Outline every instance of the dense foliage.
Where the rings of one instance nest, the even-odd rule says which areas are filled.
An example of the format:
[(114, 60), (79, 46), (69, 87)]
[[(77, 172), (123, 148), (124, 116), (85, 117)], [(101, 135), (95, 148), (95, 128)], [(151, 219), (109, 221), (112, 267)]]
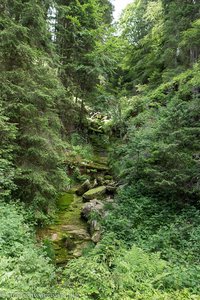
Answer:
[[(151, 299), (178, 299), (182, 300), (187, 299), (199, 299), (199, 297), (191, 294), (186, 288), (185, 282), (189, 278), (184, 278), (185, 273), (182, 276), (180, 270), (174, 268), (168, 263), (160, 258), (159, 254), (147, 254), (142, 250), (134, 245), (128, 250), (125, 249), (124, 245), (117, 240), (115, 240), (115, 236), (112, 234), (105, 237), (97, 247), (90, 254), (90, 256), (84, 257), (76, 261), (72, 261), (64, 273), (65, 277), (64, 282), (64, 286), (70, 286), (72, 291), (76, 291), (74, 295), (78, 295), (80, 299), (111, 299), (115, 300), (126, 299), (142, 299), (146, 300)], [(198, 274), (195, 281), (197, 284)]]
[[(52, 62), (51, 46), (49, 40), (49, 35), (45, 19), (46, 13), (46, 9), (45, 5), (39, 5), (35, 2), (12, 1), (3, 7), (3, 11), (1, 39), (2, 43), (1, 62), (1, 81), (2, 85), (1, 94), (1, 104), (4, 110), (5, 115), (16, 129), (16, 136), (13, 142), (14, 150), (12, 154), (13, 158), (13, 163), (16, 170), (14, 180), (17, 187), (14, 197), (19, 198), (25, 202), (38, 207), (45, 212), (55, 199), (57, 192), (65, 186), (67, 181), (67, 177), (62, 167), (62, 163), (64, 155), (64, 145), (60, 135), (61, 123), (59, 117), (59, 106), (65, 94), (64, 90), (56, 75)], [(37, 36), (33, 33), (37, 30)]]
[[(42, 219), (42, 212), (49, 213), (55, 202), (58, 193), (66, 189), (69, 181), (63, 164), (65, 160), (66, 136), (73, 126), (82, 121), (84, 109), (83, 104), (85, 100), (85, 90), (92, 91), (94, 87), (93, 80), (98, 81), (98, 69), (94, 76), (95, 64), (94, 59), (90, 59), (91, 53), (95, 48), (96, 41), (102, 39), (102, 30), (98, 29), (99, 24), (105, 27), (109, 22), (109, 13), (107, 7), (111, 13), (111, 5), (106, 1), (90, 1), (90, 3), (71, 2), (66, 5), (57, 0), (54, 4), (50, 1), (40, 1), (36, 2), (28, 1), (4, 1), (2, 5), (1, 34), (2, 49), (1, 54), (1, 81), (2, 85), (1, 94), (2, 124), (4, 132), (8, 131), (5, 126), (10, 126), (10, 137), (15, 128), (15, 139), (1, 135), (2, 143), (7, 142), (6, 149), (2, 148), (2, 159), (4, 164), (13, 163), (15, 174), (5, 175), (2, 167), (2, 193), (8, 193), (5, 189), (11, 176), (16, 188), (13, 196), (34, 207), (38, 219)], [(74, 103), (74, 98), (82, 98), (82, 105), (80, 109), (80, 120), (77, 122), (79, 108), (78, 103)]]
[(4, 115), (2, 107), (0, 107), (0, 138), (1, 142), (0, 157), (0, 180), (1, 184), (0, 189), (0, 195), (2, 199), (9, 197), (9, 196), (11, 192), (14, 188), (15, 187), (13, 182), (14, 174), (14, 169), (12, 163), (12, 158), (13, 142), (15, 138), (15, 128), (10, 122), (9, 124), (8, 118)]
[[(124, 11), (118, 23), (112, 25), (112, 5), (109, 0), (43, 1), (4, 0), (0, 5), (1, 13), (1, 46), (0, 59), (1, 65), (0, 136), (0, 299), (53, 299), (113, 299), (174, 300), (199, 299), (200, 285), (199, 249), (200, 245), (200, 146), (199, 142), (200, 132), (200, 62), (200, 5), (199, 1), (134, 0)], [(81, 155), (87, 160), (91, 159), (93, 151), (90, 141), (100, 150), (103, 143), (111, 147), (110, 164), (119, 187), (114, 204), (109, 206), (102, 224), (105, 236), (96, 246), (87, 249), (84, 256), (71, 262), (62, 270), (56, 270), (51, 259), (51, 244), (36, 243), (33, 226), (42, 224), (51, 218), (59, 194), (68, 188), (71, 180), (86, 179), (76, 167), (72, 175), (67, 170), (67, 159)], [(107, 116), (100, 135), (96, 135), (87, 116), (96, 109)]]
[(132, 98), (131, 102), (133, 106), (130, 111), (126, 112), (126, 115), (136, 114), (134, 118), (130, 120), (130, 124), (126, 138), (127, 144), (117, 151), (122, 152), (124, 158), (118, 167), (121, 171), (122, 180), (137, 185), (140, 190), (149, 194), (154, 194), (162, 199), (164, 198), (178, 202), (194, 202), (199, 205), (199, 153), (200, 149), (198, 140), (199, 138), (199, 98), (195, 90), (199, 83), (199, 65), (197, 64), (193, 69), (173, 78), (170, 82), (160, 85), (157, 89), (143, 94), (140, 99), (140, 107), (138, 107), (138, 96)]
[[(127, 46), (126, 54), (121, 62), (121, 85), (124, 90), (125, 97), (121, 98), (122, 122), (123, 130), (125, 143), (117, 149), (116, 157), (123, 155), (123, 160), (115, 164), (123, 182), (136, 185), (143, 192), (156, 195), (157, 197), (174, 199), (175, 202), (181, 201), (194, 202), (198, 205), (199, 197), (199, 114), (199, 65), (198, 60), (199, 54), (197, 46), (200, 42), (198, 33), (199, 15), (199, 3), (195, 1), (172, 1), (168, 4), (163, 1), (134, 1), (125, 11), (120, 22), (121, 38)], [(190, 41), (195, 38), (195, 43)]]
[(55, 281), (55, 274), (54, 267), (50, 264), (49, 259), (45, 258), (43, 250), (36, 245), (32, 229), (28, 226), (27, 221), (30, 217), (19, 203), (14, 205), (8, 204), (1, 202), (0, 205), (0, 216), (1, 220), (0, 225), (0, 239), (1, 243), (0, 250), (0, 280), (1, 292), (0, 299), (32, 299), (34, 295), (39, 295), (53, 293), (52, 285)]
[(199, 122), (199, 77), (199, 37), (198, 33), (199, 13), (199, 3), (195, 1), (169, 1), (134, 1), (126, 10), (121, 19), (121, 37), (127, 45), (127, 52), (120, 64), (121, 84), (124, 94), (120, 101), (121, 107), (123, 142), (116, 142), (112, 163), (116, 174), (123, 187), (118, 194), (116, 207), (104, 222), (106, 231), (115, 232), (117, 239), (123, 240), (129, 248), (134, 244), (149, 252), (159, 252), (162, 259), (168, 261), (171, 267), (170, 276), (165, 278), (168, 288), (177, 289), (187, 288), (199, 295), (199, 255), (198, 251), (199, 237), (199, 202), (200, 198), (199, 179), (200, 166), (199, 161), (199, 135), (200, 131)]

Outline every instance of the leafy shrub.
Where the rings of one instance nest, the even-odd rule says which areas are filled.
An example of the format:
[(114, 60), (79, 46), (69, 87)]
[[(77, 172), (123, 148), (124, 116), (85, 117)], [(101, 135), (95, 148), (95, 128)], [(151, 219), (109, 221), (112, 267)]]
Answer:
[(88, 143), (86, 139), (85, 139), (77, 133), (73, 133), (71, 136), (71, 142), (74, 154), (77, 155), (81, 156), (81, 158), (89, 160), (92, 160), (93, 156), (93, 150), (92, 146)]
[(170, 262), (172, 268), (169, 276), (165, 282), (166, 286), (173, 288), (189, 288), (196, 292), (200, 292), (199, 277), (199, 267), (198, 263), (200, 258), (198, 250), (200, 246), (200, 213), (198, 209), (193, 206), (186, 204), (178, 207), (173, 201), (169, 202), (139, 195), (136, 189), (132, 187), (127, 187), (119, 193), (116, 207), (108, 216), (104, 221), (105, 231), (115, 232), (118, 239), (124, 240), (127, 245), (131, 247), (133, 243), (149, 252), (160, 252), (162, 258)]
[(0, 294), (5, 300), (10, 299), (32, 299), (34, 293), (38, 294), (48, 294), (49, 292), (53, 292), (52, 285), (55, 281), (55, 272), (54, 268), (50, 263), (49, 259), (45, 257), (42, 248), (37, 246), (34, 240), (33, 232), (25, 221), (28, 217), (27, 214), (19, 204), (5, 204), (4, 202), (0, 202), (0, 287), (1, 285)]
[(70, 262), (64, 272), (63, 277), (62, 289), (69, 292), (74, 290), (79, 297), (79, 299), (96, 299), (100, 300), (109, 299), (117, 300), (124, 299), (141, 299), (145, 300), (154, 299), (177, 299), (181, 300), (186, 299), (199, 299), (198, 296), (192, 295), (188, 290), (176, 287), (173, 291), (166, 286), (167, 278), (171, 275), (172, 269), (170, 265), (167, 262), (160, 259), (159, 254), (148, 254), (139, 248), (135, 246), (128, 250), (111, 234), (110, 236), (105, 236), (98, 246), (86, 256), (74, 261)]

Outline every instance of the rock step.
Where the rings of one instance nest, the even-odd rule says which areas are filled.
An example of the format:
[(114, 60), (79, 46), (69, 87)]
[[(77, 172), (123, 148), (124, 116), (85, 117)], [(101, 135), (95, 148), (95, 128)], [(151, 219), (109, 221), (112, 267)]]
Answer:
[(89, 234), (86, 229), (80, 228), (76, 226), (70, 225), (63, 225), (62, 228), (63, 231), (65, 231), (73, 238), (84, 240), (91, 240), (91, 238)]
[(109, 169), (108, 165), (107, 167), (106, 164), (92, 163), (85, 162), (81, 162), (79, 165), (81, 166), (79, 167), (85, 167), (87, 169), (96, 169), (98, 171), (102, 171), (107, 172)]

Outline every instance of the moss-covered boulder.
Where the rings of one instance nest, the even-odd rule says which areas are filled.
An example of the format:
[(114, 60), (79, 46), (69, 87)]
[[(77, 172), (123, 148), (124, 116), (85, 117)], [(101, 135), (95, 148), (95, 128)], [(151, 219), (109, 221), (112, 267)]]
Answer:
[(86, 203), (88, 201), (96, 198), (97, 199), (101, 198), (106, 192), (106, 186), (99, 186), (101, 187), (97, 187), (88, 191), (85, 194), (84, 192), (83, 199)]
[(109, 167), (107, 165), (99, 163), (93, 162), (86, 162), (84, 161), (80, 163), (80, 167), (85, 167), (83, 168), (92, 170), (101, 171), (105, 171), (103, 172), (109, 171)]
[(87, 180), (77, 189), (76, 194), (79, 196), (81, 196), (86, 192), (91, 189), (91, 185), (89, 180)]

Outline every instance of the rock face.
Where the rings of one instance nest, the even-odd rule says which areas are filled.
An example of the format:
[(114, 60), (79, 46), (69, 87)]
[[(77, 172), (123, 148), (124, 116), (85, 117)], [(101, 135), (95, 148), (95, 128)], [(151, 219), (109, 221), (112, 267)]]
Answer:
[(104, 211), (104, 205), (101, 201), (94, 199), (89, 202), (84, 204), (81, 212), (81, 215), (83, 219), (88, 220), (91, 213), (94, 212), (95, 212), (102, 216)]
[(90, 190), (83, 194), (83, 200), (86, 202), (95, 198), (99, 198), (105, 194), (106, 192), (106, 186), (101, 186)]
[(97, 184), (101, 186), (104, 184), (104, 178), (100, 176), (98, 176), (97, 179)]
[(81, 196), (86, 192), (91, 189), (90, 181), (88, 180), (86, 180), (78, 189), (76, 192), (77, 195), (80, 196)]
[(81, 256), (82, 254), (83, 249), (87, 247), (88, 246), (88, 242), (84, 242), (82, 243), (76, 247), (76, 248), (73, 252), (73, 256), (77, 258)]
[(98, 187), (98, 182), (96, 178), (94, 180), (91, 188), (93, 189), (97, 187)]
[(85, 168), (88, 169), (96, 169), (97, 171), (101, 171), (108, 172), (109, 170), (109, 169), (106, 165), (98, 163), (92, 162), (82, 162), (81, 161), (80, 166)]

